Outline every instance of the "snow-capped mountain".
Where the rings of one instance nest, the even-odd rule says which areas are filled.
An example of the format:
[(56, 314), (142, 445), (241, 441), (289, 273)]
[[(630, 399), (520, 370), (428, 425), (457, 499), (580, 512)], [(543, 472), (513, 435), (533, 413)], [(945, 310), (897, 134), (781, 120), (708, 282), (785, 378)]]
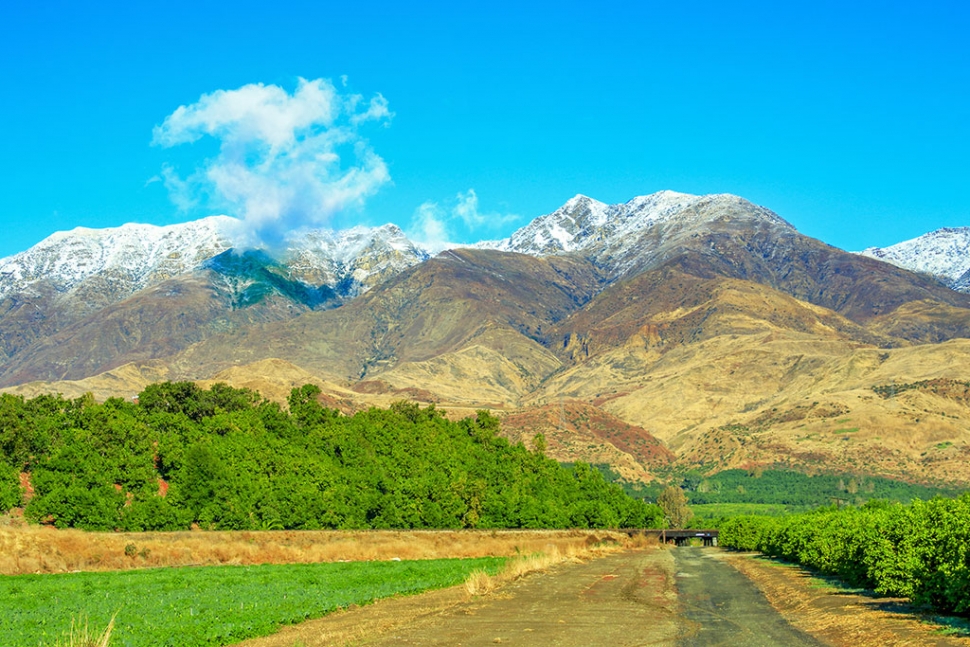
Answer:
[[(98, 229), (80, 228), (54, 234), (24, 252), (0, 260), (0, 298), (11, 294), (30, 293), (41, 286), (60, 295), (83, 290), (89, 282), (96, 281), (99, 292), (109, 288), (114, 301), (171, 278), (199, 269), (208, 260), (236, 247), (236, 241), (243, 239), (240, 221), (227, 216), (213, 216), (191, 222), (166, 226), (128, 224), (115, 228)], [(396, 225), (387, 225), (375, 228), (357, 227), (342, 231), (317, 229), (294, 233), (288, 240), (279, 260), (288, 270), (292, 278), (316, 286), (325, 285), (352, 296), (427, 258), (428, 253), (411, 243)]]
[(577, 195), (553, 213), (539, 217), (497, 245), (499, 249), (539, 256), (585, 250), (599, 243), (627, 238), (632, 234), (639, 234), (646, 228), (669, 219), (673, 215), (696, 203), (700, 197), (665, 190), (651, 195), (637, 197), (624, 204), (608, 205), (583, 195)]
[[(223, 215), (169, 227), (133, 225), (101, 230), (81, 229), (55, 234), (23, 253), (0, 260), (0, 384), (20, 384), (31, 380), (78, 379), (131, 362), (179, 356), (209, 339), (230, 340), (211, 355), (198, 355), (222, 366), (240, 343), (240, 362), (266, 353), (263, 343), (273, 326), (292, 321), (274, 351), (281, 355), (306, 346), (318, 324), (350, 335), (331, 348), (338, 356), (353, 346), (363, 355), (357, 371), (399, 357), (395, 344), (413, 338), (432, 346), (452, 336), (439, 332), (459, 323), (481, 327), (483, 316), (503, 320), (506, 305), (517, 299), (527, 306), (515, 329), (532, 331), (532, 340), (550, 343), (539, 335), (610, 286), (606, 318), (635, 304), (658, 285), (667, 286), (657, 307), (676, 305), (686, 284), (738, 279), (825, 308), (861, 325), (875, 319), (883, 322), (875, 332), (858, 333), (875, 344), (891, 344), (896, 325), (903, 340), (924, 342), (966, 336), (966, 324), (958, 317), (896, 323), (879, 319), (905, 303), (928, 300), (970, 310), (970, 301), (935, 281), (830, 247), (803, 235), (771, 211), (733, 195), (696, 196), (664, 191), (612, 206), (580, 195), (501, 240), (466, 246), (518, 253), (498, 254), (476, 250), (444, 252), (431, 261), (431, 251), (409, 240), (398, 226), (293, 232), (273, 250), (253, 249), (238, 241), (252, 240), (239, 221)], [(400, 326), (401, 307), (426, 303), (410, 326)], [(367, 291), (371, 292), (329, 318), (322, 315)], [(372, 307), (388, 307), (375, 328)], [(256, 330), (255, 326), (267, 326), (247, 340), (232, 336)], [(417, 298), (432, 285), (431, 300)], [(584, 335), (579, 323), (571, 340)], [(450, 294), (441, 305), (439, 288)], [(476, 303), (453, 306), (467, 297)], [(414, 355), (428, 358), (427, 347)]]
[(959, 228), (943, 228), (885, 248), (870, 247), (858, 254), (888, 262), (902, 268), (934, 276), (952, 288), (964, 292), (970, 292), (970, 226)]
[(392, 224), (373, 228), (360, 226), (345, 230), (312, 230), (294, 236), (287, 241), (288, 245), (283, 260), (290, 270), (293, 277), (312, 285), (342, 286), (348, 294), (355, 295), (430, 257), (428, 252), (408, 239), (400, 228)]
[[(72, 294), (80, 310), (92, 310), (127, 297), (145, 288), (204, 267), (204, 263), (247, 239), (238, 220), (227, 216), (213, 216), (192, 222), (166, 226), (130, 224), (108, 229), (79, 228), (54, 234), (24, 252), (0, 260), (0, 299), (17, 294)], [(577, 253), (596, 263), (615, 279), (662, 260), (690, 237), (716, 229), (723, 232), (755, 225), (777, 232), (796, 232), (792, 226), (772, 212), (731, 194), (696, 196), (667, 190), (610, 205), (579, 194), (554, 212), (540, 216), (505, 239), (453, 247), (473, 247), (542, 256)], [(284, 250), (269, 253), (289, 279), (315, 287), (327, 286), (343, 297), (353, 297), (432, 256), (432, 251), (412, 241), (394, 224), (377, 227), (357, 227), (340, 231), (317, 229), (294, 232), (284, 242)], [(935, 276), (954, 289), (970, 292), (970, 228), (943, 229), (887, 248), (869, 248), (860, 254)]]
[(791, 233), (795, 231), (791, 225), (769, 210), (755, 205), (737, 196), (726, 194), (698, 196), (668, 191), (663, 191), (648, 195), (636, 197), (625, 203), (609, 205), (579, 194), (553, 213), (539, 217), (504, 240), (488, 243), (487, 247), (539, 256), (577, 252), (587, 257), (614, 277), (619, 277), (662, 259), (667, 252), (683, 243), (686, 237), (717, 228), (722, 230), (754, 223)]
[(114, 280), (125, 282), (130, 293), (191, 270), (202, 262), (232, 247), (232, 232), (239, 222), (226, 216), (213, 216), (192, 222), (167, 226), (128, 224), (116, 228), (92, 229), (80, 227), (70, 231), (55, 233), (29, 249), (13, 256), (0, 260), (0, 296), (27, 291), (39, 281), (44, 281), (58, 292), (68, 292), (95, 275), (113, 276)]
[[(247, 240), (239, 220), (226, 216), (213, 216), (192, 222), (165, 226), (131, 224), (105, 229), (80, 228), (54, 234), (24, 252), (0, 260), (0, 298), (17, 294), (72, 295), (74, 310), (93, 311), (165, 280), (203, 268), (206, 261), (237, 247), (238, 241)], [(776, 215), (733, 195), (696, 196), (668, 191), (663, 191), (611, 206), (579, 194), (551, 214), (540, 216), (505, 239), (466, 246), (515, 252), (536, 256), (581, 253), (617, 277), (623, 274), (652, 254), (658, 254), (681, 235), (694, 231), (719, 218), (736, 219), (749, 216), (786, 227), (791, 227)], [(325, 286), (345, 297), (353, 297), (431, 256), (431, 251), (409, 240), (399, 227), (389, 224), (379, 227), (357, 227), (340, 231), (317, 229), (294, 232), (284, 241), (285, 250), (268, 253), (280, 263), (288, 278), (315, 287)]]
[(130, 224), (110, 229), (78, 229), (54, 234), (22, 253), (0, 260), (0, 364), (13, 374), (30, 374), (31, 358), (43, 365), (52, 349), (66, 343), (74, 359), (58, 360), (41, 374), (61, 377), (122, 362), (174, 352), (218, 332), (252, 324), (291, 318), (309, 310), (335, 307), (429, 257), (428, 253), (412, 244), (396, 226), (359, 227), (344, 231), (306, 230), (292, 233), (282, 244), (283, 250), (258, 250), (238, 242), (252, 239), (239, 220), (225, 216), (215, 216), (188, 223), (165, 226)]

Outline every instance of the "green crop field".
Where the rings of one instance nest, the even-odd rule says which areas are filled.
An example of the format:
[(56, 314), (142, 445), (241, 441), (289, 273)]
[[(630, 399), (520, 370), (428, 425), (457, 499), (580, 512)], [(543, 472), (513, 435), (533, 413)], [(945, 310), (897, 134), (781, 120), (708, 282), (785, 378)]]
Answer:
[(472, 571), (480, 569), (495, 574), (505, 562), (505, 558), (398, 561), (155, 569), (117, 572), (11, 576), (0, 578), (0, 600), (4, 600), (0, 621), (0, 644), (9, 647), (53, 645), (67, 636), (73, 619), (86, 619), (93, 630), (101, 631), (117, 613), (111, 647), (192, 647), (226, 645), (251, 637), (273, 633), (281, 625), (300, 622), (354, 604), (364, 604), (376, 599), (454, 585), (463, 581)]

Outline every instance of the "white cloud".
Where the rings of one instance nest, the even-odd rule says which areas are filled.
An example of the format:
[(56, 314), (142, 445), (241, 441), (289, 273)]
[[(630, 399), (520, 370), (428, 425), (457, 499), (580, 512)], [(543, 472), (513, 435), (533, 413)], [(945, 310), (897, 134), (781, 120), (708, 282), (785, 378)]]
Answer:
[[(415, 210), (408, 231), (410, 237), (427, 248), (437, 252), (454, 244), (457, 239), (475, 239), (471, 242), (478, 242), (480, 234), (484, 232), (493, 233), (503, 225), (519, 219), (517, 215), (481, 211), (477, 194), (473, 188), (456, 195), (449, 207), (442, 207), (438, 202), (426, 201)], [(460, 234), (457, 229), (463, 230)]]
[[(367, 111), (363, 113), (357, 114), (351, 117), (351, 123), (356, 125), (366, 121), (377, 120), (388, 120), (394, 115), (389, 110), (387, 100), (380, 94), (378, 94), (370, 100)], [(389, 121), (385, 121), (385, 125), (389, 125)]]
[(429, 201), (420, 205), (416, 210), (412, 218), (408, 234), (413, 240), (434, 253), (446, 248), (451, 244), (448, 232), (447, 220), (448, 214), (436, 203)]
[(479, 209), (478, 197), (474, 189), (470, 189), (464, 193), (460, 192), (456, 195), (457, 203), (452, 212), (464, 222), (469, 229), (478, 229), (486, 225), (491, 228), (516, 220), (518, 216), (511, 214), (502, 214), (495, 212), (482, 213)]
[(187, 211), (198, 206), (198, 199), (195, 195), (194, 188), (187, 182), (182, 180), (171, 166), (165, 164), (162, 169), (160, 178), (169, 194), (169, 197), (179, 210), (183, 211)]
[(242, 218), (256, 239), (271, 243), (281, 240), (288, 231), (302, 227), (326, 225), (336, 212), (359, 206), (391, 178), (386, 165), (357, 130), (364, 122), (389, 122), (393, 115), (384, 96), (377, 94), (367, 102), (358, 94), (342, 94), (328, 79), (300, 80), (293, 94), (276, 85), (250, 84), (234, 90), (220, 90), (202, 96), (196, 103), (178, 108), (153, 130), (153, 144), (165, 147), (191, 143), (209, 135), (220, 142), (219, 153), (183, 179), (170, 167), (163, 168), (162, 177), (175, 204), (184, 210), (204, 203)]

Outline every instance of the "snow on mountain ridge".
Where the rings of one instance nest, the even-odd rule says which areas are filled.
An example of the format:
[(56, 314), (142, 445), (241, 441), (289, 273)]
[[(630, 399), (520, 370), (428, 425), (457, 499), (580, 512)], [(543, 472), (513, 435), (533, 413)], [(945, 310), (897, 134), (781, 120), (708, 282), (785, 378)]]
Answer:
[(95, 229), (79, 227), (71, 231), (57, 232), (25, 251), (0, 260), (0, 295), (26, 289), (37, 280), (47, 280), (58, 292), (65, 292), (92, 276), (109, 272), (123, 276), (139, 289), (156, 280), (188, 271), (203, 261), (231, 247), (229, 234), (239, 221), (225, 216), (212, 216), (194, 222), (164, 226), (130, 223), (115, 228)]
[(970, 287), (970, 281), (966, 280), (967, 273), (970, 272), (970, 227), (942, 228), (915, 238), (883, 248), (872, 247), (856, 253), (888, 262), (902, 268), (935, 276), (954, 289), (967, 292)]
[(666, 190), (636, 197), (624, 203), (608, 205), (579, 194), (551, 214), (539, 217), (504, 240), (479, 246), (540, 256), (574, 252), (592, 253), (598, 261), (613, 267), (615, 275), (620, 275), (635, 265), (639, 256), (646, 250), (644, 236), (659, 227), (664, 231), (658, 238), (669, 242), (681, 232), (691, 231), (713, 219), (749, 217), (765, 220), (782, 227), (791, 228), (790, 224), (768, 210), (730, 194), (699, 196)]
[(344, 230), (315, 229), (307, 231), (301, 235), (293, 235), (287, 239), (287, 252), (296, 252), (310, 250), (324, 254), (329, 258), (340, 263), (350, 262), (376, 241), (382, 240), (397, 251), (404, 251), (413, 246), (398, 226), (393, 224), (388, 224), (378, 227), (357, 226)]
[[(115, 285), (122, 285), (121, 294), (130, 294), (161, 281), (195, 270), (207, 260), (235, 247), (238, 241), (244, 239), (239, 220), (226, 216), (212, 216), (195, 221), (165, 226), (130, 223), (115, 228), (95, 229), (79, 227), (69, 231), (56, 232), (28, 250), (0, 260), (0, 297), (14, 293), (29, 293), (37, 282), (44, 282), (59, 293), (68, 293), (89, 280), (100, 277), (110, 277)], [(298, 279), (318, 285), (352, 281), (346, 288), (351, 294), (363, 291), (379, 280), (428, 258), (428, 253), (416, 247), (395, 224), (379, 227), (360, 227), (339, 231), (318, 229), (296, 232), (288, 239), (281, 259)]]
[(295, 234), (288, 239), (288, 245), (283, 260), (296, 276), (309, 283), (336, 286), (349, 280), (354, 284), (347, 286), (348, 294), (356, 294), (365, 291), (378, 282), (429, 258), (430, 252), (410, 241), (397, 225), (387, 224), (374, 228), (358, 226), (345, 230), (310, 230)]
[[(313, 286), (328, 285), (347, 297), (355, 295), (447, 248), (470, 247), (522, 253), (538, 256), (580, 252), (616, 276), (635, 270), (650, 258), (659, 258), (685, 237), (716, 222), (760, 220), (791, 228), (789, 224), (768, 210), (729, 194), (699, 196), (664, 190), (611, 206), (579, 193), (550, 214), (540, 216), (505, 239), (465, 245), (438, 245), (433, 248), (409, 240), (398, 226), (390, 224), (379, 227), (360, 226), (340, 231), (320, 229), (294, 231), (284, 242), (284, 248), (274, 254), (292, 278)], [(204, 261), (236, 246), (236, 241), (245, 240), (238, 220), (225, 216), (214, 216), (193, 222), (166, 226), (131, 224), (112, 229), (78, 229), (54, 234), (25, 252), (0, 260), (0, 296), (27, 291), (37, 282), (44, 282), (59, 293), (70, 292), (90, 279), (104, 277), (111, 283), (115, 299), (161, 281), (196, 269)]]
[[(369, 271), (366, 267), (403, 269), (445, 248), (472, 247), (542, 255), (579, 251), (608, 242), (622, 246), (631, 235), (672, 219), (687, 217), (684, 212), (701, 201), (735, 196), (697, 196), (667, 190), (634, 198), (625, 203), (609, 205), (579, 193), (554, 212), (539, 217), (504, 240), (464, 245), (441, 245), (431, 248), (412, 242), (397, 225), (389, 224), (374, 228), (361, 226), (339, 231), (318, 229), (294, 232), (286, 241), (281, 260), (309, 280), (320, 274), (335, 276), (346, 271), (366, 278)], [(191, 222), (164, 226), (131, 223), (108, 229), (76, 228), (70, 231), (57, 232), (26, 251), (0, 260), (0, 296), (27, 288), (35, 281), (46, 280), (59, 292), (66, 292), (95, 274), (112, 273), (132, 282), (132, 289), (140, 289), (153, 282), (194, 270), (200, 263), (235, 246), (243, 238), (239, 221), (228, 216), (212, 216)]]

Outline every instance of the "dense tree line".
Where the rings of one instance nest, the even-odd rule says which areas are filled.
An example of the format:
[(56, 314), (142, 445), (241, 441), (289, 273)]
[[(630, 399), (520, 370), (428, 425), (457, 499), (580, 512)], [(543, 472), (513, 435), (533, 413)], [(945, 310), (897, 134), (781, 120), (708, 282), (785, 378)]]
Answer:
[(907, 502), (917, 499), (927, 500), (936, 496), (955, 497), (966, 492), (966, 488), (943, 485), (926, 485), (876, 476), (843, 473), (807, 474), (788, 469), (759, 468), (755, 469), (730, 469), (710, 474), (696, 470), (682, 471), (669, 470), (662, 480), (645, 483), (632, 483), (625, 480), (607, 464), (593, 464), (609, 482), (618, 483), (630, 497), (656, 501), (667, 484), (677, 484), (685, 493), (690, 504), (759, 504), (778, 505), (801, 510), (838, 503), (860, 505), (872, 499)]
[(883, 477), (842, 474), (823, 474), (809, 475), (791, 470), (758, 469), (754, 470), (730, 469), (708, 476), (689, 474), (685, 476), (681, 485), (692, 504), (733, 503), (781, 504), (791, 506), (826, 506), (838, 501), (859, 504), (872, 499), (881, 499), (908, 502), (914, 499), (929, 499), (939, 495), (956, 496), (965, 491), (954, 488), (938, 487), (904, 482)]
[(347, 416), (318, 404), (319, 389), (311, 385), (292, 391), (287, 408), (261, 398), (256, 392), (217, 384), (207, 391), (190, 382), (149, 385), (135, 404), (115, 397), (99, 404), (89, 396), (71, 400), (47, 394), (32, 399), (0, 394), (0, 512), (24, 503), (18, 473), (29, 472), (33, 493), (25, 508), (25, 517), (35, 522), (97, 530), (172, 530), (192, 527), (222, 529), (413, 528), (540, 528), (649, 526), (661, 523), (660, 508), (626, 496), (618, 486), (607, 483), (598, 471), (580, 462), (567, 469), (538, 452), (498, 437), (499, 420), (485, 411), (453, 423), (437, 409), (404, 402)]
[(970, 614), (970, 493), (954, 499), (938, 498), (927, 501), (914, 501), (910, 505), (873, 501), (859, 507), (821, 509), (810, 513), (780, 517), (739, 517), (721, 524), (719, 541), (723, 545), (744, 550), (755, 550), (804, 565), (826, 574), (834, 575), (852, 585), (869, 588), (883, 595), (907, 597), (919, 604), (927, 604), (941, 611)]

